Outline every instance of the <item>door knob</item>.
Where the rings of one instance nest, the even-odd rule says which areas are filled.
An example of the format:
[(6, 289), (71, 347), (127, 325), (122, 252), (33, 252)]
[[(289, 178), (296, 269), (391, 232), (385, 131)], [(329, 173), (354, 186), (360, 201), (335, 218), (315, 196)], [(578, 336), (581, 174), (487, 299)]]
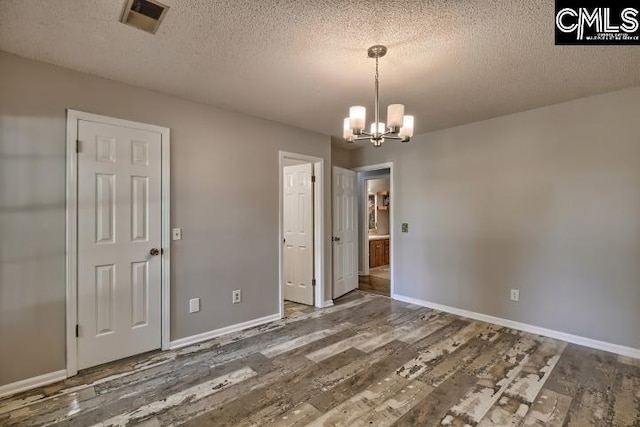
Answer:
[(341, 240), (340, 237), (335, 237), (332, 239), (336, 242), (339, 242)]
[(150, 255), (152, 256), (156, 256), (160, 254), (160, 253), (159, 249), (155, 248), (152, 248), (150, 251)]

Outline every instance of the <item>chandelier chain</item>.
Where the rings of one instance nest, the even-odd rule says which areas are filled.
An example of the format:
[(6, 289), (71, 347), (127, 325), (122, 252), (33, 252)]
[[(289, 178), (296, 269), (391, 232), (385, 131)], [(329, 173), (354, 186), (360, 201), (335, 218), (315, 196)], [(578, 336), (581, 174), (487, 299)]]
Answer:
[(375, 77), (376, 80), (378, 80), (379, 76), (379, 60), (377, 56), (376, 55), (375, 61), (376, 59)]

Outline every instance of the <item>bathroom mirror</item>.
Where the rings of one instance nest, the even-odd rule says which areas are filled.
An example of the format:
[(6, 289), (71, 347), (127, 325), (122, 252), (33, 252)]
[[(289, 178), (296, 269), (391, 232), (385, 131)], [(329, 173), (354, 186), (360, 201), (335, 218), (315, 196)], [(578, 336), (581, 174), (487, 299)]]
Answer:
[(376, 194), (370, 193), (372, 194), (368, 194), (368, 230), (375, 230), (377, 227), (377, 199)]

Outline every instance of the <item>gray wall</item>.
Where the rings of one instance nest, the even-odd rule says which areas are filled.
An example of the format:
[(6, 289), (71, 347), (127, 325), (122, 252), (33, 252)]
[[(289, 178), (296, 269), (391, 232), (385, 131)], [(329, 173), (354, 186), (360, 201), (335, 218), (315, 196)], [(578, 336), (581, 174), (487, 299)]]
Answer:
[[(172, 227), (183, 227), (183, 240), (172, 243), (171, 320), (171, 340), (278, 313), (278, 151), (282, 150), (325, 158), (325, 174), (330, 178), (331, 150), (330, 137), (214, 108), (80, 73), (0, 53), (0, 344), (0, 385), (65, 368), (65, 109), (68, 108), (169, 127), (172, 139), (171, 164)], [(327, 295), (331, 295), (330, 276), (330, 183), (329, 179), (325, 188), (326, 206), (325, 231)], [(188, 298), (200, 297), (202, 312), (188, 315)], [(243, 303), (231, 305), (231, 290), (243, 289)]]
[[(395, 240), (392, 244), (395, 257), (394, 280), (397, 294), (487, 314), (640, 349), (640, 169), (640, 87), (629, 89), (418, 136), (409, 144), (386, 143), (381, 149), (365, 148), (353, 153), (354, 166), (394, 161)], [(520, 289), (520, 303), (509, 302), (510, 288)], [(409, 234), (400, 233), (401, 222), (409, 222)]]
[(342, 139), (331, 137), (332, 145), (331, 156), (332, 154), (332, 162), (333, 166), (338, 166), (343, 168), (350, 169), (351, 167), (351, 157), (353, 150), (351, 150), (344, 148), (347, 143)]

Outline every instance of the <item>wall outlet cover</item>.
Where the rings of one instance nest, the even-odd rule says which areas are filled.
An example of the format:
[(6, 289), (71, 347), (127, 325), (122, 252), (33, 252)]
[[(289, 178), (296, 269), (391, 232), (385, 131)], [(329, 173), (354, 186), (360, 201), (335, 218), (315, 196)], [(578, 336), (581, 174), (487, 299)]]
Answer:
[(519, 290), (513, 289), (511, 289), (511, 293), (510, 297), (511, 301), (518, 302), (519, 300)]
[(191, 313), (195, 313), (200, 311), (200, 298), (194, 298), (189, 300), (189, 312)]
[(408, 223), (402, 223), (401, 226), (401, 232), (404, 233), (408, 233), (409, 226)]
[(240, 303), (242, 298), (241, 291), (242, 290), (234, 290), (232, 294), (232, 303), (235, 304)]

